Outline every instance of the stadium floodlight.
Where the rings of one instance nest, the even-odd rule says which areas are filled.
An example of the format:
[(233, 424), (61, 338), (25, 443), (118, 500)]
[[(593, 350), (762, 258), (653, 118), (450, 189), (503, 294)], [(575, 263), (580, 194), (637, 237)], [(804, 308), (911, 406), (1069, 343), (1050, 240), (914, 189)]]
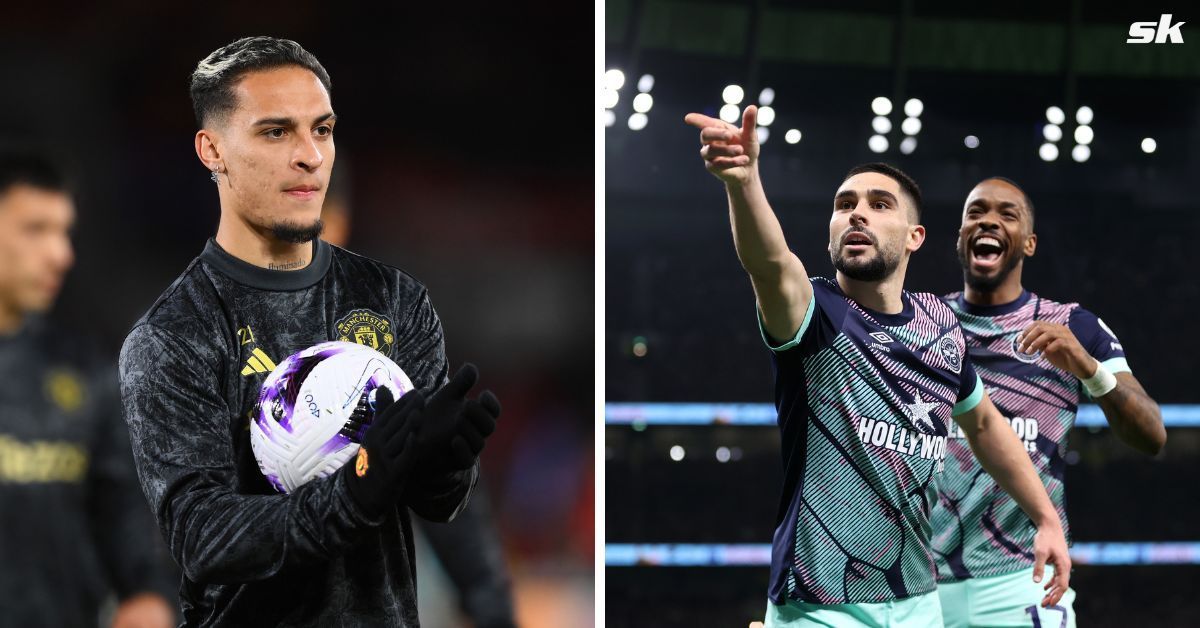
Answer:
[(976, 148), (980, 145), (980, 141), (978, 137), (973, 135), (969, 135), (964, 138), (964, 143), (967, 148), (972, 149)]
[(775, 110), (769, 106), (762, 106), (758, 108), (757, 120), (757, 124), (764, 126), (768, 126), (775, 120), (776, 114)]
[(915, 98), (911, 98), (904, 104), (904, 111), (907, 116), (915, 118), (920, 116), (923, 111), (923, 102), (919, 99)]
[(922, 127), (922, 124), (919, 118), (911, 117), (907, 117), (901, 124), (901, 129), (903, 133), (910, 136), (917, 135), (920, 131)]
[(872, 129), (878, 134), (886, 134), (890, 132), (892, 128), (892, 124), (888, 118), (884, 116), (876, 116), (872, 121)]
[(637, 86), (639, 92), (644, 93), (650, 92), (654, 86), (655, 80), (653, 76), (649, 74), (645, 74), (639, 78)]
[(628, 122), (628, 127), (632, 130), (639, 131), (645, 128), (648, 122), (648, 118), (645, 113), (636, 112), (629, 117)]
[(797, 129), (789, 129), (785, 135), (785, 141), (790, 144), (796, 144), (800, 141), (802, 136), (801, 132)]
[(1078, 108), (1076, 114), (1076, 120), (1079, 125), (1089, 125), (1093, 122), (1094, 112), (1090, 107), (1085, 105)]
[(765, 106), (771, 106), (775, 97), (775, 89), (766, 86), (760, 93), (758, 100), (759, 104)]
[(736, 124), (739, 120), (741, 114), (740, 109), (736, 104), (726, 104), (720, 109), (719, 116), (723, 121), (733, 124)]
[(1090, 126), (1082, 125), (1075, 128), (1074, 135), (1075, 140), (1078, 144), (1085, 145), (1090, 144), (1094, 138), (1094, 132)]
[(1081, 163), (1087, 161), (1090, 156), (1090, 148), (1086, 145), (1081, 144), (1075, 146), (1072, 150), (1072, 158), (1077, 162)]
[(1143, 152), (1149, 154), (1154, 153), (1157, 147), (1157, 144), (1155, 139), (1147, 137), (1141, 141), (1141, 148)]
[(892, 110), (892, 103), (887, 97), (880, 96), (873, 99), (871, 103), (871, 110), (878, 116), (887, 116)]
[(908, 136), (901, 141), (899, 148), (900, 152), (907, 155), (915, 151), (917, 145), (917, 141), (916, 137)]
[(647, 113), (653, 107), (653, 97), (648, 93), (640, 93), (634, 97), (632, 104), (634, 111), (641, 113)]
[(615, 124), (616, 118), (615, 113), (609, 109), (605, 109), (603, 113), (605, 127), (611, 127)]
[(1062, 125), (1065, 121), (1065, 114), (1062, 109), (1057, 106), (1051, 106), (1046, 111), (1046, 117), (1048, 122), (1057, 125)]
[(618, 69), (610, 69), (605, 74), (605, 85), (607, 88), (615, 91), (621, 89), (625, 81), (624, 73)]
[(671, 459), (677, 462), (683, 460), (686, 454), (686, 453), (683, 447), (679, 445), (675, 445), (670, 448), (669, 453)]
[(1056, 124), (1051, 123), (1043, 126), (1042, 132), (1046, 141), (1051, 142), (1057, 142), (1062, 139), (1063, 133), (1061, 127)]
[(602, 91), (602, 104), (605, 109), (611, 109), (615, 107), (619, 100), (619, 93), (615, 90), (605, 87)]
[(884, 153), (888, 148), (888, 141), (886, 137), (882, 135), (872, 135), (869, 139), (868, 146), (871, 151), (877, 153)]
[(725, 87), (722, 92), (722, 98), (724, 103), (732, 105), (740, 104), (744, 98), (744, 91), (742, 87), (736, 84), (732, 84)]
[(1039, 149), (1039, 156), (1044, 161), (1053, 161), (1058, 158), (1059, 151), (1056, 145), (1051, 143), (1043, 143)]
[(770, 132), (769, 128), (765, 127), (756, 127), (756, 135), (757, 139), (760, 144), (765, 144), (770, 136)]

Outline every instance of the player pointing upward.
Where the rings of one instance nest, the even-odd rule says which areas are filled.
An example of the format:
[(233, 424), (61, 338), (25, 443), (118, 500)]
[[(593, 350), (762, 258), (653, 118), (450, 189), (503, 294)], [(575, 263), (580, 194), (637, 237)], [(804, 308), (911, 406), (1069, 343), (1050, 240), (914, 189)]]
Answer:
[(908, 259), (924, 243), (925, 229), (919, 224), (920, 190), (908, 176), (887, 164), (869, 164), (852, 169), (834, 194), (827, 247), (837, 274), (834, 279), (812, 277), (789, 247), (759, 178), (756, 107), (746, 108), (741, 129), (701, 114), (688, 114), (686, 122), (701, 129), (701, 154), (709, 171), (725, 183), (736, 251), (754, 286), (763, 338), (773, 353), (785, 476), (773, 546), (767, 625), (829, 625), (928, 626), (941, 624), (928, 514), (936, 498), (935, 474), (941, 469), (951, 417), (960, 425), (978, 458), (1038, 525), (1035, 547), (1038, 579), (1045, 562), (1058, 567), (1043, 603), (1054, 604), (1068, 587), (1070, 560), (1059, 518), (1017, 438), (987, 397), (966, 353), (962, 331), (952, 311), (934, 295), (904, 292), (903, 285)]

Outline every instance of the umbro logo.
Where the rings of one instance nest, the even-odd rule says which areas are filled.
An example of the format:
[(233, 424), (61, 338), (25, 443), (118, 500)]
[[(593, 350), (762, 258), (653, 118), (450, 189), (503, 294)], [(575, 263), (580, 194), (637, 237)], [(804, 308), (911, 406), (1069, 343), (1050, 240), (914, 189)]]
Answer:
[(877, 341), (885, 344), (894, 342), (894, 339), (887, 334), (883, 332), (871, 332), (869, 335)]
[(255, 347), (251, 352), (251, 356), (248, 358), (246, 366), (241, 371), (241, 376), (247, 376), (255, 374), (269, 373), (276, 368), (276, 364), (259, 348)]

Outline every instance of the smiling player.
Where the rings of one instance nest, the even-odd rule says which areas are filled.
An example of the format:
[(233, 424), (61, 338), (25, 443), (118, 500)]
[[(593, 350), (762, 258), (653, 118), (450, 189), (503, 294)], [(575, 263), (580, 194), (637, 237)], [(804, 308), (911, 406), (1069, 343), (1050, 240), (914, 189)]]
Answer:
[[(1100, 319), (1077, 304), (1051, 301), (1022, 288), (1023, 261), (1037, 251), (1033, 204), (1021, 188), (1007, 178), (993, 177), (976, 184), (966, 200), (957, 247), (965, 283), (963, 291), (945, 297), (962, 324), (969, 354), (998, 409), (1010, 421), (1048, 489), (1064, 528), (1068, 529), (1064, 503), (1063, 472), (1067, 438), (1079, 405), (1090, 396), (1099, 404), (1117, 437), (1140, 451), (1154, 455), (1164, 446), (1166, 434), (1158, 407), (1130, 372), (1120, 341)], [(967, 446), (960, 431), (953, 431), (948, 446), (948, 465), (939, 486), (939, 500), (932, 517), (941, 602), (946, 626), (1075, 626), (1074, 590), (1068, 590), (1061, 602), (1049, 608), (1038, 608), (1039, 593), (1029, 577), (1036, 561), (1031, 551), (1035, 528), (1016, 503), (996, 485)]]
[(781, 226), (767, 200), (757, 167), (756, 106), (746, 107), (741, 128), (698, 114), (688, 114), (684, 121), (700, 129), (701, 154), (709, 171), (725, 183), (736, 251), (755, 291), (760, 328), (775, 363), (775, 397), (782, 440), (785, 478), (776, 522), (766, 618), (767, 626), (934, 626), (942, 624), (930, 543), (929, 511), (936, 499), (936, 474), (940, 471), (952, 417), (981, 461), (1037, 524), (1035, 581), (1044, 562), (1059, 567), (1043, 603), (1053, 604), (1067, 588), (1070, 560), (1059, 518), (1017, 438), (985, 394), (967, 354), (962, 331), (951, 310), (934, 295), (907, 292), (902, 288), (909, 258), (924, 243), (925, 229), (920, 224), (920, 190), (906, 174), (886, 164), (868, 164), (851, 169), (834, 194), (827, 243), (836, 278), (811, 278), (798, 257), (788, 248)]

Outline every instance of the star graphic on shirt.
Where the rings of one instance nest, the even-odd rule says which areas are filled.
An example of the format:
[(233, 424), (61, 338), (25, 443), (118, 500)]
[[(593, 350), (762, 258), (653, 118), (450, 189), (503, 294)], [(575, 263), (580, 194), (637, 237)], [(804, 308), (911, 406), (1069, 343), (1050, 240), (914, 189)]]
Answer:
[(915, 402), (910, 404), (904, 404), (905, 411), (911, 421), (919, 427), (933, 431), (934, 427), (933, 421), (928, 413), (939, 405), (935, 402), (924, 402), (918, 392), (915, 396)]

